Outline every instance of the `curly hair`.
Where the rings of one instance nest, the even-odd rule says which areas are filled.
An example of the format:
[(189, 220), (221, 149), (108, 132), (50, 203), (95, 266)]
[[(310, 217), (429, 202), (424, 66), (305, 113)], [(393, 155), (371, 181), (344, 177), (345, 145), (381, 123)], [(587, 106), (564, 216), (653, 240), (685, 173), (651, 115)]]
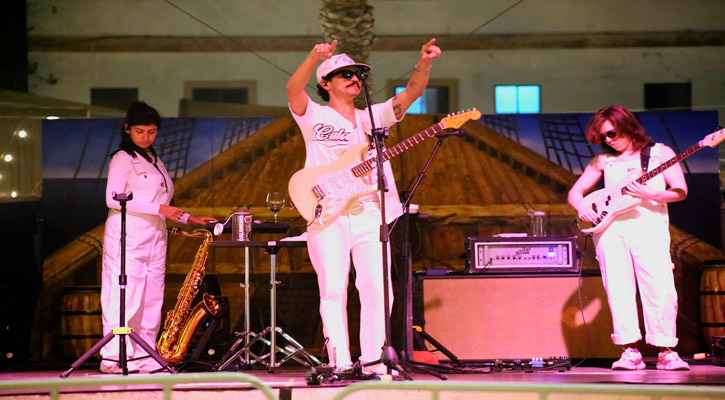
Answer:
[(329, 102), (330, 99), (329, 92), (325, 89), (318, 83), (317, 86), (317, 94), (321, 97), (323, 101), (328, 102)]

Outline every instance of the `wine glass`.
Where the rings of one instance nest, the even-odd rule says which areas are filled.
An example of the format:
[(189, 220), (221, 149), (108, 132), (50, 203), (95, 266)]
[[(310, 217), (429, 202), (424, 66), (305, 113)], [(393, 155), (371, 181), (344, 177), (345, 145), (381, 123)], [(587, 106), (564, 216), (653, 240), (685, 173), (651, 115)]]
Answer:
[(278, 212), (284, 208), (285, 202), (285, 198), (283, 194), (279, 192), (273, 191), (275, 192), (268, 192), (266, 198), (266, 204), (269, 209), (274, 213), (274, 222), (277, 223), (277, 216)]

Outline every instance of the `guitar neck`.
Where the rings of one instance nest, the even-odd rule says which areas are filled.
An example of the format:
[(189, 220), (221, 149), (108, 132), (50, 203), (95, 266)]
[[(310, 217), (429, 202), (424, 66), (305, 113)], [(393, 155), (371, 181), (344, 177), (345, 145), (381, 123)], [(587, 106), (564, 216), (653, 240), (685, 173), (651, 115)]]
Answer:
[(660, 174), (660, 173), (683, 160), (702, 148), (704, 146), (699, 142), (682, 152), (678, 154), (674, 157), (638, 178), (635, 180), (641, 184), (645, 183), (649, 180)]
[[(444, 131), (445, 129), (441, 123), (438, 123), (418, 133), (388, 149), (383, 152), (383, 161), (387, 161), (409, 149), (428, 138), (432, 137), (436, 134)], [(355, 176), (359, 177), (376, 167), (376, 157), (372, 157), (351, 168), (351, 170)]]

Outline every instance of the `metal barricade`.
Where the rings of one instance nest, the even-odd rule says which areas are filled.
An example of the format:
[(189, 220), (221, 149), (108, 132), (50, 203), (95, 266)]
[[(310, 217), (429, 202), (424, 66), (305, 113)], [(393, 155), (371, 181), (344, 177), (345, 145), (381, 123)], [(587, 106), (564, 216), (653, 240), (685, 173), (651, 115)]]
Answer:
[(496, 392), (501, 393), (501, 398), (507, 398), (506, 393), (518, 392), (537, 393), (540, 400), (546, 400), (550, 394), (557, 393), (581, 394), (618, 395), (647, 396), (652, 399), (659, 399), (664, 396), (670, 398), (674, 396), (708, 398), (725, 398), (725, 392), (721, 387), (709, 386), (634, 385), (620, 384), (549, 384), (514, 382), (468, 382), (406, 381), (404, 382), (364, 382), (351, 385), (342, 390), (335, 396), (333, 400), (341, 400), (354, 393), (369, 390), (422, 391), (430, 392), (429, 400), (438, 400), (440, 392), (486, 392), (490, 394)]
[[(233, 372), (202, 373), (114, 376), (93, 376), (78, 378), (31, 379), (0, 382), (0, 396), (4, 396), (3, 392), (14, 391), (23, 391), (34, 390), (33, 393), (37, 393), (38, 389), (48, 392), (51, 400), (59, 400), (62, 388), (98, 387), (103, 386), (129, 387), (143, 385), (144, 387), (135, 390), (156, 390), (160, 387), (164, 394), (164, 400), (171, 400), (173, 386), (180, 384), (209, 384), (221, 382), (249, 383), (251, 387), (260, 391), (268, 400), (276, 400), (277, 398), (272, 389), (259, 379), (251, 375)], [(189, 390), (188, 386), (183, 389)]]

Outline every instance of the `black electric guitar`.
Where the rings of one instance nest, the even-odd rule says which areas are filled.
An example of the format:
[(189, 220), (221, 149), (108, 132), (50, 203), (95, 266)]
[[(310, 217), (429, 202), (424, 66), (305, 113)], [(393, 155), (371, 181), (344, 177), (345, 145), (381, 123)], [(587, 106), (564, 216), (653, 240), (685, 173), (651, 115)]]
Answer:
[(640, 170), (634, 171), (616, 184), (606, 188), (598, 190), (584, 197), (582, 205), (590, 208), (598, 214), (598, 219), (591, 227), (582, 229), (582, 233), (600, 233), (607, 229), (615, 217), (634, 208), (641, 203), (641, 199), (633, 197), (627, 194), (625, 189), (629, 183), (636, 181), (641, 184), (645, 184), (649, 180), (698, 151), (705, 146), (714, 147), (725, 139), (725, 129), (721, 129), (710, 134), (696, 144), (650, 171), (644, 173)]

